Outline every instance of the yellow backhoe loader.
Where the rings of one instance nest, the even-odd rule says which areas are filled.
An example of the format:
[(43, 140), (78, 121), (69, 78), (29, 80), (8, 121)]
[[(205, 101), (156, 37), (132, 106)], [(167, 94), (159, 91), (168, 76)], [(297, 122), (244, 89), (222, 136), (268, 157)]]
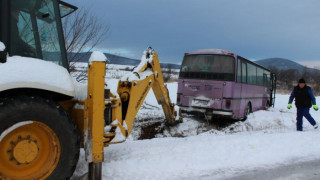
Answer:
[(59, 0), (0, 0), (0, 152), (0, 179), (16, 179), (20, 180), (27, 179), (67, 179), (71, 177), (77, 164), (80, 146), (85, 149), (85, 156), (89, 166), (88, 179), (102, 179), (102, 163), (104, 159), (104, 148), (112, 144), (123, 142), (131, 132), (135, 117), (151, 87), (159, 104), (162, 104), (167, 124), (174, 124), (182, 121), (169, 97), (168, 91), (164, 83), (157, 54), (151, 47), (144, 51), (140, 64), (130, 73), (119, 81), (117, 92), (113, 93), (106, 89), (105, 81), (106, 65), (106, 58), (101, 52), (94, 52), (90, 58), (88, 68), (88, 83), (86, 87), (85, 96), (79, 96), (80, 89), (76, 88), (72, 78), (68, 71), (68, 65), (61, 22), (61, 18), (75, 11), (76, 7)]

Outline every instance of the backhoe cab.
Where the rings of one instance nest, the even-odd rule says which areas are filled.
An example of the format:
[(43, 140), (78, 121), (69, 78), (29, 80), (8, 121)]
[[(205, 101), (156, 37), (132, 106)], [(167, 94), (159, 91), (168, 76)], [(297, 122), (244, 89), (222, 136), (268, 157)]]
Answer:
[(68, 68), (67, 59), (61, 22), (61, 18), (75, 11), (77, 8), (64, 2), (55, 0), (0, 0), (0, 28), (1, 26), (0, 35), (0, 39), (5, 45), (10, 56), (19, 56), (37, 58), (53, 62), (62, 66)]
[(181, 116), (177, 116), (178, 111), (170, 99), (168, 90), (164, 83), (157, 52), (150, 48), (144, 51), (140, 64), (130, 73), (119, 81), (117, 92), (112, 93), (105, 88), (106, 58), (102, 52), (94, 52), (89, 59), (88, 70), (88, 82), (85, 94), (79, 96), (75, 93), (84, 91), (77, 89), (69, 73), (61, 22), (61, 18), (73, 12), (77, 8), (59, 0), (0, 0), (0, 151), (0, 179), (17, 179), (21, 180), (28, 179), (67, 179), (71, 177), (77, 164), (79, 156), (80, 144), (84, 146), (86, 159), (89, 164), (88, 179), (102, 179), (102, 163), (104, 159), (104, 148), (112, 144), (123, 142), (130, 134), (137, 114), (150, 89), (152, 88), (158, 102), (163, 108), (167, 124), (175, 124), (182, 121)]

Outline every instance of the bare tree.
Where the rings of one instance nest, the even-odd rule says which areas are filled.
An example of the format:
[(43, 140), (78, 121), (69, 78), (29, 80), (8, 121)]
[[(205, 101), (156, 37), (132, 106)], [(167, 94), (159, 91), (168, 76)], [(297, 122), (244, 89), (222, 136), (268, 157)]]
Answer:
[(173, 72), (173, 66), (172, 64), (168, 64), (165, 68), (162, 68), (163, 76), (164, 81), (167, 82), (172, 78)]
[(279, 70), (276, 66), (272, 66), (272, 65), (268, 67), (273, 73), (277, 75), (277, 78), (279, 74)]
[(71, 72), (75, 71), (75, 63), (85, 56), (85, 54), (89, 52), (94, 48), (98, 46), (102, 41), (106, 39), (109, 31), (109, 25), (104, 25), (100, 23), (97, 17), (89, 13), (89, 10), (85, 9), (81, 9), (83, 10), (78, 10), (74, 13), (64, 18), (63, 19), (63, 27), (65, 39), (65, 44), (68, 55), (69, 66)]
[(302, 72), (301, 77), (306, 78), (304, 79), (308, 78), (309, 71), (308, 70), (307, 66), (304, 66)]

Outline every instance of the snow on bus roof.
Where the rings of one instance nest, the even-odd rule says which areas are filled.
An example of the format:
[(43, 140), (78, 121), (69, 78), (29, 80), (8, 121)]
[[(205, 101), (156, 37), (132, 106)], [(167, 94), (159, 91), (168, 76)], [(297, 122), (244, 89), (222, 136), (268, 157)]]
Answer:
[(218, 54), (231, 55), (235, 55), (234, 53), (228, 50), (222, 49), (201, 49), (199, 50), (198, 50), (190, 52), (184, 53), (187, 54)]

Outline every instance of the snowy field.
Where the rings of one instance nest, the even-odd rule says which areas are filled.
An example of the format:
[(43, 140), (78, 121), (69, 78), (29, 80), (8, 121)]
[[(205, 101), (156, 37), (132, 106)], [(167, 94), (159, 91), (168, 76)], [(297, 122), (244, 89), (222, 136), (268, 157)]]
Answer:
[[(103, 179), (138, 179), (217, 179), (228, 179), (249, 171), (257, 171), (263, 169), (270, 169), (284, 166), (292, 164), (320, 160), (320, 130), (315, 130), (304, 118), (304, 132), (296, 132), (295, 117), (296, 109), (286, 110), (289, 95), (277, 95), (276, 100), (275, 107), (265, 111), (258, 111), (251, 114), (245, 122), (237, 122), (222, 128), (217, 128), (203, 120), (197, 120), (191, 116), (185, 117), (183, 123), (173, 127), (165, 127), (163, 132), (156, 135), (156, 138), (145, 140), (137, 140), (141, 130), (141, 124), (153, 122), (163, 121), (164, 117), (161, 107), (157, 103), (152, 91), (150, 91), (136, 119), (136, 123), (131, 136), (125, 143), (113, 145), (109, 147), (105, 148), (105, 160), (103, 164)], [(86, 162), (84, 158), (84, 152), (82, 149), (78, 165), (74, 174), (73, 179), (80, 179), (85, 178), (88, 170)], [(168, 87), (172, 101), (176, 102), (177, 83), (169, 83)], [(107, 81), (109, 87), (115, 92), (118, 80), (113, 78)], [(311, 114), (319, 124), (320, 121), (320, 113), (310, 109)], [(301, 179), (293, 176), (281, 179)], [(318, 105), (320, 102), (320, 97), (317, 97)]]
[[(127, 65), (123, 65), (107, 64), (106, 67), (106, 78), (110, 79), (119, 79), (122, 77), (130, 71), (132, 71), (135, 67), (136, 66)], [(88, 67), (88, 63), (77, 63), (73, 64), (74, 68), (79, 72), (75, 73), (74, 74), (76, 75), (81, 73), (82, 72), (86, 72)], [(169, 70), (170, 71), (172, 71), (171, 77), (177, 79), (178, 77), (179, 70), (177, 69), (172, 69), (162, 68), (162, 72), (164, 73)]]

